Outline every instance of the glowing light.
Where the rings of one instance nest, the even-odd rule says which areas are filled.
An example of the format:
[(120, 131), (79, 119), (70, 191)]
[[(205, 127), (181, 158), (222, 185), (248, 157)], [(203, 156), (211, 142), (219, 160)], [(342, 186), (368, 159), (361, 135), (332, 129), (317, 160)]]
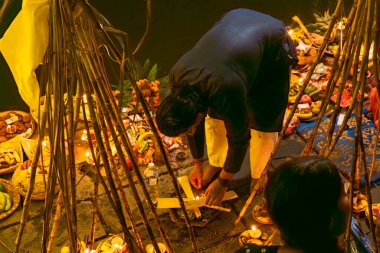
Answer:
[(90, 157), (90, 152), (88, 151), (87, 150), (86, 155), (87, 158)]
[(83, 102), (86, 104), (88, 102), (86, 94), (84, 94), (83, 97)]
[(194, 199), (199, 200), (199, 196), (195, 196), (197, 197)]
[(48, 142), (44, 141), (43, 140), (42, 145), (45, 149), (47, 147), (47, 143)]
[(293, 31), (291, 28), (288, 32), (289, 35), (292, 35)]
[(253, 225), (251, 228), (251, 230), (256, 230), (257, 229), (256, 226)]

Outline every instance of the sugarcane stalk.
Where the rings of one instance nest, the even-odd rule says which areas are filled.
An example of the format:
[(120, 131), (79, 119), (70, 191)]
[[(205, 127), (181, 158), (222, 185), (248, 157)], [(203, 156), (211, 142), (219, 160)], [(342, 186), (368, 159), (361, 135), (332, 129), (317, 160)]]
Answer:
[[(28, 211), (29, 206), (31, 197), (34, 187), (35, 180), (38, 162), (39, 157), (41, 152), (42, 140), (44, 135), (44, 131), (46, 128), (46, 113), (47, 107), (45, 102), (44, 110), (42, 114), (40, 123), (39, 132), (39, 136), (36, 148), (36, 152), (35, 152), (31, 166), (31, 168), (29, 188), (25, 196), (23, 206), (20, 223), (20, 225), (15, 242), (15, 246), (16, 246), (15, 252), (18, 253), (19, 251), (23, 233), (25, 228)], [(50, 100), (50, 97), (46, 97), (46, 101)]]
[(96, 218), (97, 212), (98, 194), (98, 184), (99, 186), (98, 180), (98, 176), (96, 173), (96, 177), (94, 179), (94, 188), (92, 206), (93, 206), (92, 211), (92, 221), (90, 235), (90, 249), (94, 249), (95, 241), (95, 237), (97, 220)]
[[(315, 124), (315, 126), (310, 134), (310, 136), (303, 150), (300, 155), (303, 156), (310, 155), (313, 149), (314, 142), (318, 131), (319, 126), (321, 123), (329, 104), (330, 104), (330, 99), (334, 89), (336, 83), (340, 74), (341, 68), (338, 68), (339, 64), (340, 54), (342, 49), (339, 47), (334, 59), (332, 66), (331, 74), (326, 87), (326, 95), (322, 99), (322, 105), (317, 117)], [(361, 10), (361, 5), (362, 7), (363, 1), (361, 0), (355, 0), (354, 2), (347, 20), (346, 27), (343, 36), (342, 40), (342, 44), (345, 44), (346, 39), (351, 29), (351, 24), (355, 28), (357, 25), (358, 14), (357, 13), (357, 9)]]
[[(190, 223), (190, 220), (187, 214), (185, 206), (181, 195), (180, 194), (180, 190), (175, 176), (170, 166), (168, 158), (164, 155), (164, 162), (172, 179), (174, 186), (176, 192), (178, 196), (181, 208), (183, 210), (187, 227), (189, 232), (192, 243), (193, 251), (198, 252), (195, 240), (193, 229)], [(157, 142), (162, 154), (164, 154), (164, 149), (163, 145), (156, 129), (152, 118), (149, 111), (148, 107), (144, 101), (140, 100), (144, 98), (143, 97), (137, 86), (134, 82), (136, 78), (130, 77), (135, 89), (136, 93), (142, 104), (143, 109), (148, 119), (148, 121), (151, 125), (153, 134), (158, 141)], [(101, 27), (101, 25), (98, 25), (105, 41), (109, 42), (110, 50), (116, 55), (119, 60), (121, 55), (117, 52), (116, 48), (107, 34)], [(126, 139), (125, 137), (121, 140)], [(133, 64), (130, 65), (133, 67)], [(130, 60), (133, 61), (133, 59)]]
[[(326, 152), (326, 156), (329, 157), (334, 149), (339, 140), (340, 136), (341, 136), (345, 129), (344, 129), (346, 125), (347, 124), (351, 114), (355, 108), (357, 103), (357, 99), (356, 99), (358, 95), (360, 90), (364, 84), (365, 83), (359, 82), (358, 84), (357, 79), (357, 71), (354, 71), (353, 79), (353, 83), (352, 84), (354, 87), (353, 98), (352, 102), (348, 108), (348, 109), (340, 127), (339, 128), (336, 134), (335, 138), (331, 143)], [(359, 33), (360, 37), (356, 46), (356, 50), (354, 62), (353, 69), (358, 69), (360, 51), (361, 47), (362, 37), (363, 39), (362, 33)]]
[(146, 21), (146, 28), (143, 35), (135, 49), (132, 54), (133, 57), (138, 51), (142, 45), (146, 37), (147, 36), (150, 29), (151, 17), (152, 15), (151, 0), (147, 0), (146, 3), (147, 3), (146, 8), (147, 12)]
[[(334, 13), (332, 14), (328, 28), (325, 34), (324, 33), (324, 38), (322, 43), (312, 64), (305, 78), (301, 87), (300, 94), (304, 93), (307, 86), (316, 67), (320, 61), (327, 46), (330, 40), (330, 36), (335, 24), (341, 8), (343, 3), (343, 0), (339, 0), (335, 9)], [(274, 148), (275, 153), (277, 149), (291, 120), (296, 110), (301, 98), (301, 95), (298, 95), (296, 99), (293, 107), (289, 114), (287, 119), (279, 135), (279, 138)], [(268, 163), (269, 163), (271, 159), (269, 159)], [(271, 154), (271, 158), (273, 157)]]
[(81, 104), (83, 93), (82, 86), (77, 84), (77, 88), (75, 97), (74, 110), (74, 132), (75, 130), (76, 132), (79, 121), (79, 117)]
[[(326, 149), (325, 154), (328, 158), (329, 157), (334, 149), (342, 133), (344, 132), (346, 124), (347, 124), (351, 114), (353, 111), (357, 103), (357, 98), (360, 89), (363, 84), (357, 81), (357, 71), (359, 62), (359, 57), (361, 48), (361, 44), (363, 39), (363, 28), (365, 24), (363, 18), (362, 21), (362, 29), (359, 30), (359, 37), (357, 41), (354, 46), (355, 48), (355, 53), (353, 63), (353, 69), (354, 69), (352, 86), (354, 87), (354, 91), (352, 96), (353, 98), (352, 102), (348, 108), (345, 115), (343, 120), (336, 133), (335, 138), (331, 138), (331, 142), (327, 148), (327, 151)], [(321, 154), (324, 153), (324, 150), (321, 150)], [(332, 118), (331, 121), (333, 120)]]
[[(151, 210), (159, 229), (161, 235), (166, 245), (169, 252), (174, 252), (173, 251), (168, 238), (159, 221), (158, 216), (144, 184), (143, 179), (140, 172), (132, 150), (129, 140), (125, 135), (124, 128), (121, 118), (117, 118), (121, 121), (117, 122), (115, 119), (114, 121), (119, 133), (121, 134), (123, 144), (131, 160), (137, 176), (141, 184), (144, 194), (146, 197)], [(153, 245), (157, 251), (159, 250), (153, 234), (149, 225), (147, 222), (143, 208), (136, 189), (134, 185), (133, 180), (128, 169), (125, 159), (121, 159), (123, 167), (126, 172), (127, 178), (129, 182), (138, 207), (145, 223), (146, 223), (146, 228), (151, 238)], [(110, 128), (112, 136), (115, 141), (115, 146), (116, 146), (119, 157), (123, 157), (123, 154), (119, 144), (118, 145), (118, 140), (113, 128)], [(111, 118), (110, 120), (109, 116), (109, 112), (105, 109), (106, 120), (108, 125), (112, 126)], [(94, 87), (94, 89), (102, 88), (102, 85), (98, 85), (98, 87)], [(99, 78), (95, 77), (94, 80), (99, 81), (102, 77)], [(104, 78), (100, 81), (107, 82)], [(110, 114), (114, 119), (115, 114)], [(94, 76), (99, 72), (93, 72)], [(106, 95), (106, 100), (109, 104), (108, 98)], [(102, 95), (97, 92), (97, 93), (100, 97)], [(115, 111), (111, 110), (111, 113), (114, 113)], [(93, 50), (97, 50), (96, 48)], [(121, 129), (120, 124), (122, 127)], [(113, 42), (109, 41), (111, 43)]]
[[(104, 104), (103, 98), (101, 98), (102, 95), (98, 89), (101, 84), (94, 84), (93, 87), (99, 99), (99, 105), (105, 116), (107, 124), (109, 128), (117, 150), (118, 156), (119, 156), (126, 174), (126, 175), (138, 208), (142, 217), (149, 236), (154, 246), (155, 243), (158, 248), (154, 250), (159, 250), (159, 248), (152, 229), (147, 218), (140, 199), (136, 188), (134, 184), (132, 176), (128, 168), (128, 166), (124, 158), (124, 155), (117, 137), (115, 130), (113, 128), (111, 120), (109, 116), (109, 112)], [(139, 173), (137, 163), (133, 155), (129, 149), (127, 149), (127, 153), (135, 167), (135, 171)], [(148, 194), (147, 200), (151, 202), (149, 195)], [(142, 185), (142, 187), (144, 186), (146, 185)], [(117, 132), (121, 133), (120, 131)]]
[[(360, 51), (360, 47), (363, 36), (364, 26), (364, 21), (360, 27), (359, 32), (359, 36), (355, 36), (357, 33), (357, 29), (359, 22), (360, 17), (362, 17), (360, 9), (356, 14), (354, 23), (356, 24), (351, 32), (351, 36), (349, 37), (348, 42), (344, 45), (344, 49), (342, 57), (343, 65), (342, 63), (343, 68), (338, 91), (337, 94), (337, 98), (335, 103), (334, 112), (331, 118), (327, 131), (328, 134), (326, 134), (324, 140), (320, 153), (321, 154), (325, 153), (325, 149), (330, 147), (334, 137), (336, 121), (338, 114), (341, 110), (340, 102), (346, 82), (348, 77), (349, 71), (353, 61), (354, 56), (352, 52), (356, 51), (351, 49), (359, 46), (359, 53)], [(347, 112), (345, 115), (346, 123), (349, 118), (350, 114)], [(340, 136), (335, 135), (335, 143), (339, 138)], [(353, 103), (356, 103), (355, 94), (354, 96)], [(354, 88), (356, 85), (356, 79), (354, 79)], [(344, 124), (340, 127), (343, 128)], [(353, 76), (356, 76), (355, 72)], [(356, 38), (359, 37), (359, 39)], [(358, 89), (355, 90), (358, 91)]]
[(115, 182), (120, 195), (123, 202), (124, 206), (125, 209), (129, 219), (131, 222), (132, 230), (136, 238), (137, 243), (140, 250), (140, 252), (144, 252), (144, 247), (141, 238), (140, 233), (138, 232), (135, 220), (133, 217), (132, 212), (128, 203), (128, 201), (121, 182), (118, 172), (118, 168), (112, 155), (112, 153), (110, 145), (110, 141), (108, 137), (107, 128), (106, 124), (104, 121), (104, 116), (102, 110), (99, 110), (99, 114), (100, 123), (103, 133), (106, 150), (109, 156), (112, 170)]
[[(379, 29), (380, 23), (380, 1), (376, 0), (375, 23), (374, 45), (373, 56), (373, 62), (374, 70), (373, 77), (375, 80), (375, 86), (378, 92), (380, 91), (379, 70), (378, 53), (377, 53), (379, 49), (378, 47), (378, 43), (380, 43), (380, 27)], [(376, 133), (375, 137), (373, 150), (371, 163), (370, 172), (369, 178), (372, 178), (373, 171), (375, 167), (375, 163), (377, 154), (377, 147), (379, 138), (380, 126), (379, 122), (376, 126)], [(380, 119), (380, 110), (378, 110), (378, 119)], [(380, 98), (378, 95), (378, 105), (380, 105)]]
[(61, 216), (62, 206), (62, 193), (60, 192), (57, 200), (55, 216), (54, 217), (53, 224), (50, 235), (47, 248), (47, 253), (50, 253), (52, 250), (52, 248), (54, 240), (59, 224)]
[(111, 171), (109, 163), (102, 138), (101, 137), (101, 132), (98, 124), (96, 121), (96, 117), (94, 107), (93, 107), (91, 94), (89, 91), (87, 83), (82, 83), (85, 93), (89, 99), (89, 103), (88, 104), (94, 131), (100, 152), (107, 177), (108, 184), (109, 184), (115, 205), (116, 208), (115, 211), (119, 219), (126, 241), (128, 245), (128, 249), (132, 252), (134, 251), (133, 243), (133, 239), (127, 227), (124, 215), (122, 212), (122, 208), (119, 196), (118, 196), (116, 188), (114, 182), (112, 178)]

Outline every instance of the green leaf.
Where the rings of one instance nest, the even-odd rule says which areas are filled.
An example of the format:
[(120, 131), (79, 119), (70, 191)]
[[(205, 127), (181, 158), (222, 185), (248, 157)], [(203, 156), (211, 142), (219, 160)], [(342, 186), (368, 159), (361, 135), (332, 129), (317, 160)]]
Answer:
[(152, 82), (152, 81), (156, 80), (157, 68), (157, 64), (154, 64), (152, 68), (151, 68), (147, 77), (148, 81)]
[(167, 76), (164, 76), (158, 79), (160, 82), (160, 84), (165, 84), (169, 83), (169, 75), (165, 75)]

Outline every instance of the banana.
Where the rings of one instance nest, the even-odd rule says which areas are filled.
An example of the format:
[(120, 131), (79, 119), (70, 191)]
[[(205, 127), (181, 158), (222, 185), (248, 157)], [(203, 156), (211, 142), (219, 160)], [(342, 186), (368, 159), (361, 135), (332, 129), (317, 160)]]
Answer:
[(18, 153), (16, 152), (13, 153), (15, 159), (17, 163), (20, 163), (21, 161), (21, 159)]
[(11, 165), (15, 165), (17, 163), (15, 159), (13, 158), (11, 158), (9, 164)]
[(295, 113), (294, 115), (298, 117), (299, 119), (304, 120), (311, 119), (309, 118), (313, 117), (313, 113), (311, 111), (308, 113)]
[(7, 153), (4, 153), (4, 158), (7, 163), (10, 164), (10, 158)]
[(314, 115), (318, 115), (320, 111), (320, 107), (312, 107), (312, 112)]
[(11, 160), (12, 159), (14, 158), (13, 152), (7, 152), (7, 154)]
[(12, 200), (9, 194), (5, 193), (2, 193), (5, 195), (6, 199), (6, 205), (4, 209), (4, 211), (7, 211), (11, 208), (12, 204)]
[(7, 204), (7, 200), (3, 192), (0, 192), (0, 213), (4, 211)]

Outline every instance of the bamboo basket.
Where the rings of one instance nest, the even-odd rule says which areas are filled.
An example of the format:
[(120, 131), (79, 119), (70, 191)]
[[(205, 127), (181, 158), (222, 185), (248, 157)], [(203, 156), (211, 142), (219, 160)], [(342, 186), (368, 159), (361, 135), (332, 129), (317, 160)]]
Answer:
[(2, 183), (5, 187), (5, 188), (4, 192), (8, 193), (11, 196), (12, 200), (12, 206), (8, 211), (1, 213), (0, 214), (0, 220), (4, 219), (10, 216), (18, 207), (20, 203), (20, 196), (9, 181), (0, 178), (0, 183)]

